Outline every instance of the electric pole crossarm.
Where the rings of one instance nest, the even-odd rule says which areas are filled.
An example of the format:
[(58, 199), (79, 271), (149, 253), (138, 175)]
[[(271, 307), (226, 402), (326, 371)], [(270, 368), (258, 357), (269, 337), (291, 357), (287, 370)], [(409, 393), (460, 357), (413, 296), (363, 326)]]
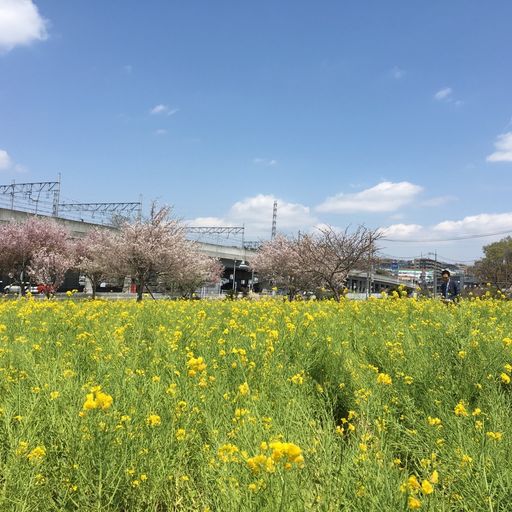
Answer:
[(141, 203), (137, 202), (126, 202), (124, 203), (59, 203), (59, 211), (72, 211), (101, 213), (124, 212), (141, 212)]
[(52, 192), (59, 188), (60, 182), (33, 182), (31, 183), (14, 183), (7, 185), (0, 185), (0, 194), (21, 194), (30, 195), (34, 193), (38, 193), (46, 191), (48, 192)]
[(208, 226), (203, 227), (199, 226), (198, 227), (194, 226), (188, 226), (186, 229), (188, 233), (207, 234), (237, 234), (244, 233), (244, 227), (233, 226), (229, 227), (219, 226), (212, 226), (208, 227)]

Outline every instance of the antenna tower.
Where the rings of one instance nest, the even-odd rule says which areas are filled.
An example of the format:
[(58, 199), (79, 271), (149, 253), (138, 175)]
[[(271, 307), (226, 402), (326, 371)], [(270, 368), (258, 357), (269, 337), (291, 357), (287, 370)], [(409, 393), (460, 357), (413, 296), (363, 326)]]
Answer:
[(276, 234), (277, 213), (277, 205), (278, 205), (277, 201), (274, 201), (273, 208), (272, 227), (271, 238), (272, 240), (275, 238)]

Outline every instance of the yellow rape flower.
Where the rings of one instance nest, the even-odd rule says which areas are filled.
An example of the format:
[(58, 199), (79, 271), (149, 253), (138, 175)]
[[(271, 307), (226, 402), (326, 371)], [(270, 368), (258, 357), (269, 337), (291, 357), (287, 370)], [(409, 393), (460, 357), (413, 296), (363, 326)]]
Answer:
[(19, 456), (25, 454), (28, 449), (29, 443), (26, 441), (19, 441), (18, 446), (18, 447), (16, 450), (16, 455)]
[(386, 385), (390, 385), (392, 384), (392, 380), (391, 376), (385, 373), (379, 373), (377, 377), (377, 383), (379, 384)]
[(420, 485), (415, 475), (411, 475), (408, 479), (407, 481), (407, 485), (408, 489), (412, 491), (420, 489)]
[(412, 496), (409, 496), (408, 501), (408, 508), (412, 510), (415, 510), (421, 508), (421, 501), (416, 498)]
[(292, 376), (289, 380), (294, 384), (298, 385), (302, 385), (304, 382), (304, 373), (303, 371), (301, 372), (296, 374)]
[(238, 389), (240, 394), (240, 395), (244, 396), (249, 394), (250, 393), (250, 389), (248, 384), (249, 383), (245, 382), (244, 383), (240, 385)]
[(147, 419), (146, 421), (148, 425), (148, 426), (153, 427), (160, 426), (161, 424), (161, 417), (158, 415), (154, 414), (150, 414)]
[(285, 468), (290, 469), (292, 464), (296, 464), (300, 467), (303, 467), (304, 461), (301, 448), (293, 443), (273, 442), (268, 445), (272, 451), (271, 457), (276, 463), (283, 459), (285, 463)]
[(455, 415), (460, 417), (461, 416), (468, 416), (468, 413), (465, 406), (464, 401), (461, 401), (455, 406), (454, 411)]
[(275, 464), (272, 458), (262, 454), (260, 454), (250, 458), (246, 461), (247, 465), (253, 473), (257, 474), (261, 471), (265, 471), (271, 473), (275, 471)]
[(427, 480), (423, 480), (422, 484), (421, 485), (421, 490), (424, 495), (428, 495), (432, 493), (434, 489), (432, 484)]
[(188, 361), (187, 360), (188, 375), (192, 377), (196, 375), (196, 373), (205, 371), (207, 367), (206, 363), (204, 361), (203, 357), (193, 358), (195, 357), (190, 357)]
[(84, 402), (83, 407), (84, 410), (88, 410), (96, 408), (96, 404), (94, 398), (94, 394), (92, 393), (90, 393), (86, 395), (86, 401)]
[(105, 410), (111, 407), (113, 400), (112, 396), (106, 393), (102, 392), (100, 387), (97, 386), (92, 389), (92, 392), (86, 395), (86, 400), (83, 405), (83, 410), (100, 409)]
[(41, 460), (46, 454), (46, 450), (44, 446), (38, 446), (32, 450), (27, 454), (27, 458), (32, 462)]

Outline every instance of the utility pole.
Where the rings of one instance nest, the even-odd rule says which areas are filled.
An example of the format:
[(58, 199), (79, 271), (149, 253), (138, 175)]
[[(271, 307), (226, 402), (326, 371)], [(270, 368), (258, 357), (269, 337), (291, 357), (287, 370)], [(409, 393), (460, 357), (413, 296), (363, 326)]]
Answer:
[(437, 251), (434, 252), (435, 261), (434, 265), (433, 284), (434, 287), (433, 292), (433, 297), (436, 298), (437, 292)]
[(368, 256), (366, 286), (366, 298), (368, 299), (371, 295), (371, 285), (372, 259), (372, 246), (373, 242), (370, 236), (370, 243), (368, 249)]
[(61, 173), (58, 173), (58, 178), (57, 185), (54, 190), (53, 197), (53, 201), (52, 214), (54, 217), (58, 217), (59, 213), (60, 192), (61, 182)]

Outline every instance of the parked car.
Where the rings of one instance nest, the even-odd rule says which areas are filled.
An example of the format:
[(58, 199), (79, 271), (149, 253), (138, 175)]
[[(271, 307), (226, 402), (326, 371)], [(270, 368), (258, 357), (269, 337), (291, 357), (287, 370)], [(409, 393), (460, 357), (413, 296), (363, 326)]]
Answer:
[(109, 282), (101, 282), (97, 288), (96, 289), (97, 292), (114, 292), (121, 293), (123, 290), (123, 285)]

